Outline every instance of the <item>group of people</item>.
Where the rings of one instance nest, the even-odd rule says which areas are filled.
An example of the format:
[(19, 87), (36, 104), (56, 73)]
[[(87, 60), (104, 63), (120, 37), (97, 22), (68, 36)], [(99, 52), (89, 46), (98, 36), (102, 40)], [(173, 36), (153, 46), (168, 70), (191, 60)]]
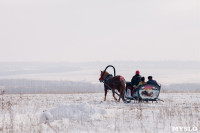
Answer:
[(149, 81), (145, 82), (145, 77), (141, 77), (140, 72), (138, 69), (135, 74), (132, 78), (131, 83), (134, 88), (136, 88), (140, 86), (141, 85), (147, 84), (158, 85), (158, 84), (156, 81), (155, 79), (154, 81), (152, 76), (148, 76), (148, 80)]

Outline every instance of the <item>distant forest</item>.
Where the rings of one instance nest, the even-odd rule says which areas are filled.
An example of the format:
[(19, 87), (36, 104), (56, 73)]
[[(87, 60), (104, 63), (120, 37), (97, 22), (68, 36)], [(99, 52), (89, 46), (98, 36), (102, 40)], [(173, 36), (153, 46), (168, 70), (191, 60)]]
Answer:
[[(17, 79), (3, 79), (1, 80), (0, 81), (0, 92), (5, 91), (6, 94), (45, 94), (45, 93), (49, 94), (54, 93), (52, 94), (69, 93), (97, 93), (104, 92), (104, 89), (103, 84), (94, 84), (87, 82), (82, 82), (62, 81), (57, 81), (41, 80), (37, 80)], [(172, 84), (170, 85), (161, 87), (161, 92), (181, 93), (191, 93), (200, 92), (200, 84)]]
[(81, 82), (63, 81), (56, 81), (40, 80), (36, 80), (18, 79), (3, 79), (5, 80), (0, 80), (0, 87), (1, 91), (5, 90), (5, 93), (10, 94), (18, 94), (22, 93), (22, 94), (26, 93), (31, 94), (44, 93), (78, 93), (91, 92), (95, 93), (96, 92), (103, 92), (103, 85), (101, 84), (94, 84), (86, 82)]

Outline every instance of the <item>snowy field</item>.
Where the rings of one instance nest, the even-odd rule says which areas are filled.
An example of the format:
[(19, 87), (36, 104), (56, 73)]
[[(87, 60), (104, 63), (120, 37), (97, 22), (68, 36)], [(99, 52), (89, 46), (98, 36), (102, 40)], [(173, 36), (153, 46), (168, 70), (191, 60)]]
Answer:
[(103, 93), (69, 94), (36, 94), (38, 95), (29, 94), (9, 95), (5, 94), (0, 96), (0, 132), (7, 133), (37, 133), (51, 133), (82, 132), (120, 132), (151, 133), (164, 132), (168, 133), (173, 132), (173, 127), (186, 127), (191, 129), (195, 132), (200, 132), (200, 93), (162, 93), (159, 98), (166, 102), (150, 103), (137, 103), (133, 101), (129, 104), (125, 104), (121, 101), (120, 103), (114, 101), (110, 91), (107, 97), (107, 102), (103, 102), (104, 95)]

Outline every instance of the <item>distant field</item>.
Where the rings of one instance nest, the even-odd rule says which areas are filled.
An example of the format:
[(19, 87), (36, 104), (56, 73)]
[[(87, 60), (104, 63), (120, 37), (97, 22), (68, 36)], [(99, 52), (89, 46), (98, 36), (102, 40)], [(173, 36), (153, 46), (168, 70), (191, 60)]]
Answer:
[(133, 101), (129, 104), (115, 102), (110, 92), (108, 94), (106, 103), (103, 101), (104, 93), (92, 93), (88, 94), (84, 93), (84, 94), (39, 94), (35, 95), (31, 94), (5, 95), (0, 95), (0, 132), (16, 132), (25, 133), (30, 132), (47, 133), (45, 132), (52, 133), (57, 132), (61, 133), (72, 132), (115, 132), (154, 133), (158, 132), (167, 133), (171, 132), (177, 127), (184, 127), (189, 128), (198, 132), (200, 131), (200, 93), (161, 93), (160, 98), (166, 102), (150, 103), (136, 103)]
[[(97, 83), (100, 75), (100, 70), (104, 70), (107, 65), (112, 65), (115, 67), (117, 75), (121, 75), (125, 77), (126, 81), (130, 81), (136, 70), (140, 70), (142, 76), (148, 77), (150, 75), (154, 77), (158, 82), (164, 85), (167, 85), (179, 83), (200, 83), (200, 62), (188, 61), (121, 61), (115, 62), (96, 62), (74, 63), (67, 62), (53, 63), (29, 62), (0, 62), (0, 79), (18, 79), (41, 80), (52, 80), (63, 81), (61, 80), (70, 81), (81, 81), (93, 83)], [(113, 71), (110, 67), (108, 70), (109, 73), (113, 74)]]

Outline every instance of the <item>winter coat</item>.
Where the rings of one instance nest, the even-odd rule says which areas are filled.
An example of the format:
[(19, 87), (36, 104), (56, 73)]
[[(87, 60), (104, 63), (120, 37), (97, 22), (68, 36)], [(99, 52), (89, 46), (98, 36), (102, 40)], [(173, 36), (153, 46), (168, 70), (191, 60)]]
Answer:
[(134, 87), (134, 85), (137, 86), (141, 80), (141, 76), (137, 74), (133, 76), (131, 82)]
[(147, 84), (158, 85), (158, 83), (154, 80), (151, 80), (147, 81)]
[(141, 85), (143, 85), (147, 83), (143, 81), (140, 81), (138, 85), (138, 87)]

